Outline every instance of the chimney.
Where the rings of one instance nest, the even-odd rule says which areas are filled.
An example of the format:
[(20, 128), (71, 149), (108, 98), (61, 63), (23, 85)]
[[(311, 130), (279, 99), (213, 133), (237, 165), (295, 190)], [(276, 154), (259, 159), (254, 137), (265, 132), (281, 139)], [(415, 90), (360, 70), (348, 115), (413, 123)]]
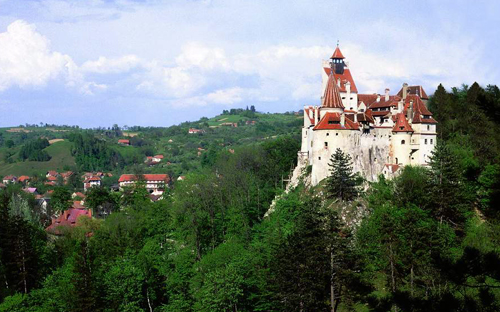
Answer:
[(386, 88), (385, 91), (385, 100), (386, 102), (389, 101), (389, 93), (390, 89), (388, 88)]
[(345, 115), (343, 112), (341, 115), (341, 121), (340, 119), (341, 126), (345, 126)]
[(380, 95), (377, 94), (377, 97), (376, 102), (380, 102)]
[(337, 80), (337, 84), (340, 89), (341, 86), (341, 81), (339, 77)]
[(402, 113), (403, 111), (403, 102), (402, 100), (398, 102), (398, 113)]
[(409, 123), (412, 123), (413, 109), (413, 100), (411, 100), (410, 103), (409, 108), (407, 112), (407, 118)]
[(403, 99), (404, 101), (407, 97), (407, 93), (408, 85), (409, 84), (405, 83), (403, 85)]

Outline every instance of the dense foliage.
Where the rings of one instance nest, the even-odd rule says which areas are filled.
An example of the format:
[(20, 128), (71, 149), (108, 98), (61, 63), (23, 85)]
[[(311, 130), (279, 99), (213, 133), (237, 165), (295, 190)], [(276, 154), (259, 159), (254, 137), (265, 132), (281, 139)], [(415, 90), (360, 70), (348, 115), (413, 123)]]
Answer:
[(23, 145), (19, 152), (19, 157), (21, 160), (40, 161), (47, 161), (51, 159), (50, 155), (43, 149), (50, 145), (47, 139), (36, 139), (27, 142)]

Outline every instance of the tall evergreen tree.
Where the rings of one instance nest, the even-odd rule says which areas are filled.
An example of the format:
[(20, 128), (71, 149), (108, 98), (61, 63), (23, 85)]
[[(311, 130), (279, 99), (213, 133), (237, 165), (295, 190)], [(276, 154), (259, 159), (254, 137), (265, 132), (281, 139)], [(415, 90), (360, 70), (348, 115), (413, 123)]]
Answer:
[(464, 220), (466, 209), (466, 196), (465, 183), (458, 160), (447, 145), (439, 140), (430, 158), (431, 176), (430, 180), (431, 186), (431, 192), (432, 196), (431, 201), (434, 205), (433, 215), (441, 221), (449, 221), (456, 225)]
[(346, 201), (349, 201), (355, 198), (359, 193), (359, 179), (353, 172), (352, 163), (350, 155), (343, 153), (341, 149), (337, 148), (336, 152), (332, 155), (329, 166), (331, 174), (327, 180), (327, 189), (329, 197), (336, 198)]

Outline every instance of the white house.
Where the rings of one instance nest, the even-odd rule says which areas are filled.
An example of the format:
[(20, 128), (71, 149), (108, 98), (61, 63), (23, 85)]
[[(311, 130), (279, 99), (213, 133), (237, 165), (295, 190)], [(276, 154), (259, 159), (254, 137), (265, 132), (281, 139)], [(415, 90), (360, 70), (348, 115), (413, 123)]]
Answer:
[(137, 181), (141, 181), (142, 180), (145, 184), (146, 189), (153, 195), (162, 195), (165, 189), (170, 181), (169, 175), (165, 174), (148, 174), (140, 175), (128, 174), (124, 174), (120, 176), (119, 181), (120, 188), (131, 187), (135, 185)]

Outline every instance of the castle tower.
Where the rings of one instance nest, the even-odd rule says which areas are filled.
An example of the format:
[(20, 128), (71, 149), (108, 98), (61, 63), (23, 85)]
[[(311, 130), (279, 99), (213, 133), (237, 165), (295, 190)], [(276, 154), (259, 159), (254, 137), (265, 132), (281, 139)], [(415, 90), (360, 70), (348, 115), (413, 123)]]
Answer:
[(344, 74), (344, 70), (345, 66), (344, 59), (345, 59), (339, 48), (338, 43), (337, 46), (333, 54), (330, 59), (330, 64), (332, 69), (335, 73), (336, 74), (340, 74), (340, 75)]
[(393, 153), (394, 151), (392, 163), (398, 165), (406, 165), (411, 164), (411, 154), (412, 148), (411, 137), (414, 131), (406, 118), (404, 113), (398, 113), (396, 116), (396, 121), (394, 126), (392, 130), (393, 134), (391, 140), (392, 138)]
[(343, 105), (338, 84), (332, 71), (328, 79), (327, 84), (324, 95), (322, 100), (322, 104), (320, 110), (320, 120), (328, 112), (339, 113), (343, 115), (344, 113), (344, 105)]

